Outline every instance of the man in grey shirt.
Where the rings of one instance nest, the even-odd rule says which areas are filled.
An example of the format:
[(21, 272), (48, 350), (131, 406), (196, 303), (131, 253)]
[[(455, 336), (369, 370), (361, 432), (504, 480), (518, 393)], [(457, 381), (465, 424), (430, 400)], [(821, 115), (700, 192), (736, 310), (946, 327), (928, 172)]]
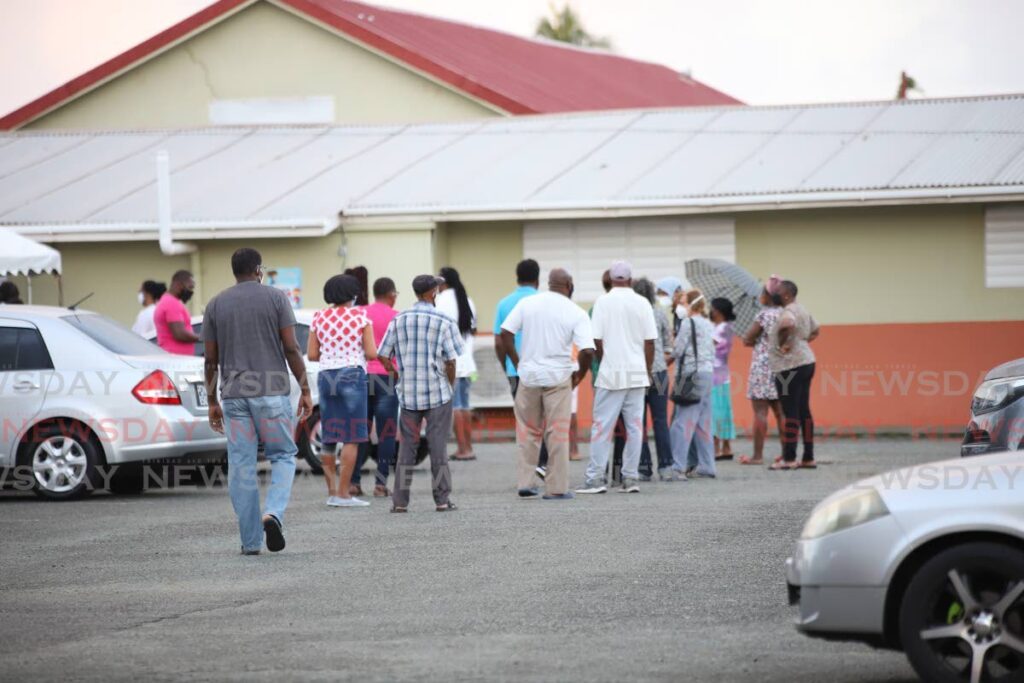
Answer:
[[(295, 336), (295, 319), (288, 296), (276, 288), (262, 286), (263, 272), (261, 255), (255, 249), (241, 248), (232, 255), (232, 268), (238, 284), (213, 297), (204, 313), (205, 370), (211, 428), (226, 434), (228, 443), (229, 494), (239, 522), (243, 555), (258, 555), (261, 549), (265, 532), (267, 549), (276, 553), (284, 548), (283, 522), (295, 472), (294, 420), (290, 405), (288, 367), (301, 388), (298, 416), (300, 423), (310, 415), (313, 407), (305, 371), (305, 364)], [(271, 463), (271, 482), (262, 519), (256, 465), (258, 444), (263, 442), (266, 459)], [(218, 377), (222, 382), (220, 399), (217, 392)]]

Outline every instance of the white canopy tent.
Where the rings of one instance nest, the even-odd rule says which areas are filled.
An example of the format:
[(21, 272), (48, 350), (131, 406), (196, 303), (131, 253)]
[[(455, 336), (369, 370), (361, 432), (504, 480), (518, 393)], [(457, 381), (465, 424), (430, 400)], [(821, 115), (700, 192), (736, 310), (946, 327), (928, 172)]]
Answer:
[(51, 273), (57, 277), (59, 305), (63, 305), (62, 284), (61, 280), (62, 266), (61, 254), (57, 250), (34, 241), (7, 228), (0, 228), (0, 276), (25, 275), (28, 279), (28, 288), (27, 295), (28, 303), (32, 304), (32, 276)]

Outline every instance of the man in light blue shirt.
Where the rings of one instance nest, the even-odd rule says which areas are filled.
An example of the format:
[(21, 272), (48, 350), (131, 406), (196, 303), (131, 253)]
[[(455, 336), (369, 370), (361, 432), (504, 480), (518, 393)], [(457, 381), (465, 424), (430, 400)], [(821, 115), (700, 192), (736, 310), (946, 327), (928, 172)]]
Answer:
[[(534, 259), (524, 259), (517, 264), (516, 271), (518, 288), (500, 301), (496, 310), (494, 328), (494, 342), (497, 359), (505, 368), (513, 398), (517, 395), (519, 379), (517, 372), (506, 353), (501, 338), (502, 324), (521, 299), (538, 294), (540, 275), (540, 265)], [(536, 474), (542, 479), (546, 476), (546, 468), (548, 457), (546, 445), (542, 445)], [(515, 333), (515, 348), (518, 354), (521, 350), (522, 331)]]

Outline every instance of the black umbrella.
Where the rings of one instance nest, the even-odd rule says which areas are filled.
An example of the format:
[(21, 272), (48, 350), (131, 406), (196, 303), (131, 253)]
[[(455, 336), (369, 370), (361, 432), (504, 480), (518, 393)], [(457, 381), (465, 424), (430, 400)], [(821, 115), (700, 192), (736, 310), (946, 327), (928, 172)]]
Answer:
[(754, 276), (738, 265), (718, 259), (695, 259), (685, 263), (686, 277), (693, 285), (701, 290), (709, 304), (712, 299), (720, 297), (728, 299), (732, 302), (735, 315), (734, 329), (737, 334), (743, 335), (753, 322), (761, 307), (758, 300), (763, 286)]

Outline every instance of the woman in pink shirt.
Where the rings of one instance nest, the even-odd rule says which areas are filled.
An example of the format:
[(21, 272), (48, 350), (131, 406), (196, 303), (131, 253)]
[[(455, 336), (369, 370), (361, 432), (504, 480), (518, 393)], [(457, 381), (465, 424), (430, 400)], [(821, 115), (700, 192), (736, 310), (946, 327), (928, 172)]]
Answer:
[[(389, 473), (395, 457), (398, 409), (398, 400), (395, 388), (395, 378), (390, 376), (379, 360), (372, 360), (367, 365), (368, 391), (368, 424), (373, 423), (377, 437), (377, 462), (376, 479), (373, 496), (383, 498), (391, 496), (387, 486)], [(362, 309), (372, 325), (375, 342), (378, 347), (389, 325), (398, 313), (394, 308), (398, 295), (394, 281), (387, 277), (376, 279), (373, 285), (374, 302)], [(369, 455), (370, 443), (360, 444), (357, 466), (352, 478), (352, 495), (361, 495), (361, 470)]]

